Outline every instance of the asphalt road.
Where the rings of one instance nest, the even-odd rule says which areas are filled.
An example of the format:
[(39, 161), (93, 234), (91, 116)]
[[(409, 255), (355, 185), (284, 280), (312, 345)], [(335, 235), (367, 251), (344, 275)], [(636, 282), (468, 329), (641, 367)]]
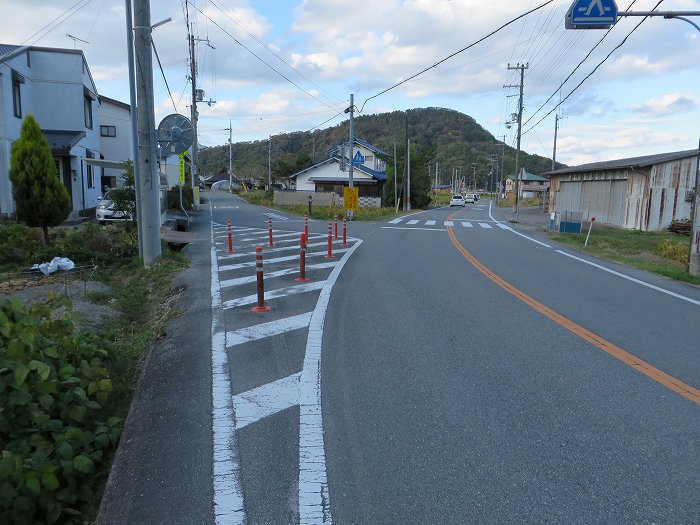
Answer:
[[(205, 193), (210, 202), (196, 218), (196, 243), (187, 249), (194, 266), (182, 277), (184, 315), (169, 328), (169, 336), (147, 359), (100, 513), (99, 524), (286, 523), (384, 524), (471, 523), (700, 523), (698, 440), (700, 413), (694, 394), (700, 386), (700, 289), (584, 256), (507, 221), (506, 213), (489, 210), (489, 203), (425, 211), (400, 220), (350, 224), (348, 247), (333, 242), (335, 259), (326, 258), (326, 222), (311, 221), (306, 284), (294, 281), (298, 274), (298, 237), (304, 222), (297, 217), (251, 205), (225, 193)], [(256, 301), (254, 247), (263, 246), (267, 313), (250, 312)], [(226, 220), (231, 219), (234, 253), (228, 253)], [(274, 247), (268, 245), (267, 218), (274, 223)], [(685, 397), (668, 386), (688, 385)], [(583, 261), (624, 274), (627, 279)]]

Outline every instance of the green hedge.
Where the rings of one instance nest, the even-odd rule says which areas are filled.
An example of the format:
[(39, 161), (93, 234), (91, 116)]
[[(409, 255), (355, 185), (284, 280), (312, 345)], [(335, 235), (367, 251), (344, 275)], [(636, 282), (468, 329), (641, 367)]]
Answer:
[(54, 318), (50, 306), (38, 304), (26, 309), (17, 299), (1, 298), (0, 303), (0, 523), (11, 525), (27, 525), (45, 523), (79, 524), (84, 522), (95, 499), (93, 488), (102, 485), (96, 481), (107, 476), (110, 457), (116, 446), (121, 429), (121, 419), (114, 417), (105, 420), (104, 406), (113, 387), (106, 364), (108, 356), (108, 340), (86, 332), (77, 332), (70, 316)]

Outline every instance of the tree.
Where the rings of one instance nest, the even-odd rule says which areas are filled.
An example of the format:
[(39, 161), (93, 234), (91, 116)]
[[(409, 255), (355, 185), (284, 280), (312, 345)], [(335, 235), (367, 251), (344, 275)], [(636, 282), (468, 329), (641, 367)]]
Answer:
[(50, 244), (48, 226), (57, 226), (67, 218), (72, 209), (70, 195), (58, 175), (49, 144), (33, 116), (28, 113), (22, 125), (19, 138), (12, 145), (9, 175), (13, 188), (13, 195), (16, 205), (18, 219), (29, 226), (42, 228), (44, 244)]

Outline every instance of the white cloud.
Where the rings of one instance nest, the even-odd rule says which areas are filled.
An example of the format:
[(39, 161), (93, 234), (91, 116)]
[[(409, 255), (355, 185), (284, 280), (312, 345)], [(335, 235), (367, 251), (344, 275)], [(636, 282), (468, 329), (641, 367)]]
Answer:
[(689, 93), (680, 94), (668, 94), (658, 98), (650, 99), (641, 104), (630, 106), (632, 112), (641, 114), (648, 117), (664, 116), (679, 113), (691, 111), (697, 109), (700, 105), (698, 98)]

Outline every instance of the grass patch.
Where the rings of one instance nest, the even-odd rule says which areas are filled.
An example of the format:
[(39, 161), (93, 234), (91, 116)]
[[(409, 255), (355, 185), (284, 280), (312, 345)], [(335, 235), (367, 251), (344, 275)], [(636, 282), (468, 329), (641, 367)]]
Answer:
[(589, 241), (588, 246), (584, 246), (587, 230), (579, 234), (549, 234), (551, 239), (574, 247), (580, 250), (602, 258), (614, 261), (688, 283), (700, 285), (700, 277), (691, 276), (687, 271), (687, 265), (689, 246), (689, 241), (687, 237), (665, 232), (643, 232), (636, 230), (627, 230), (597, 225), (593, 228)]
[[(78, 264), (97, 264), (97, 269), (91, 278), (110, 286), (108, 292), (91, 292), (87, 297), (92, 304), (108, 306), (123, 314), (104, 323), (95, 330), (109, 341), (110, 350), (105, 362), (112, 380), (113, 394), (104, 405), (106, 415), (126, 420), (143, 357), (151, 346), (164, 335), (166, 324), (178, 315), (177, 301), (184, 290), (172, 288), (172, 283), (176, 275), (189, 265), (189, 259), (181, 253), (169, 250), (164, 242), (162, 259), (148, 268), (144, 268), (142, 260), (137, 257), (138, 245), (135, 229), (121, 224), (102, 227), (90, 223), (74, 227), (61, 227), (50, 230), (54, 245), (46, 247), (41, 245), (36, 230), (8, 221), (0, 221), (0, 268), (3, 273), (0, 288), (10, 293), (19, 288), (60, 280), (62, 276), (43, 278), (34, 277), (24, 278), (21, 272), (36, 262), (48, 261), (54, 254), (66, 257)], [(91, 510), (85, 512), (85, 523), (93, 523), (103, 489), (104, 479), (96, 475), (93, 480), (94, 497), (87, 504)], [(104, 454), (112, 456), (117, 445)]]

